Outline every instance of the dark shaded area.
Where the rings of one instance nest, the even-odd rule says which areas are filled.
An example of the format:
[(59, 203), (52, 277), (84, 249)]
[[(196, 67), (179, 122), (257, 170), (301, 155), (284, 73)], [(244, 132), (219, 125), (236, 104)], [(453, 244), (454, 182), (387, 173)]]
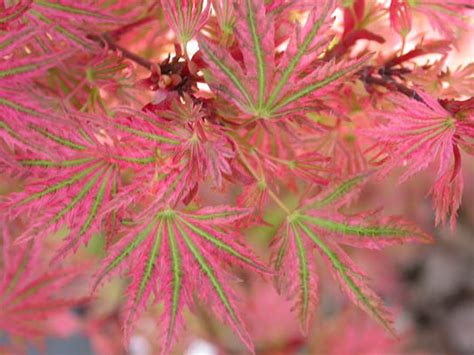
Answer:
[[(46, 350), (46, 354), (51, 355), (94, 355), (88, 339), (80, 335), (75, 335), (68, 338), (63, 339), (59, 338), (48, 338), (46, 344), (47, 348)], [(33, 349), (29, 350), (29, 355), (42, 355), (37, 350)]]
[(474, 354), (474, 241), (471, 228), (460, 226), (455, 237), (448, 235), (439, 236), (438, 242), (417, 256), (413, 263), (402, 270), (401, 275), (402, 284), (405, 288), (406, 302), (406, 310), (411, 316), (416, 329), (413, 338), (414, 346), (421, 351), (436, 354)]

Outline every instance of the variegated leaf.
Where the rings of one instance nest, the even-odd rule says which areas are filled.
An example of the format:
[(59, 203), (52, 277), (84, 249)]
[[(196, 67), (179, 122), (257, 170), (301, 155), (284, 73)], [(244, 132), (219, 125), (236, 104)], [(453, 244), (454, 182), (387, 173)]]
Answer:
[(315, 254), (318, 254), (327, 265), (344, 293), (356, 304), (363, 309), (386, 328), (389, 332), (393, 333), (392, 320), (381, 299), (370, 288), (365, 275), (357, 267), (340, 245), (346, 245), (359, 248), (379, 249), (389, 245), (411, 242), (430, 242), (432, 238), (412, 224), (397, 217), (381, 217), (373, 213), (348, 216), (340, 213), (341, 201), (348, 201), (347, 196), (357, 189), (366, 176), (360, 175), (329, 188), (327, 192), (322, 193), (320, 197), (295, 211), (289, 216), (277, 235), (273, 245), (273, 260), (277, 274), (277, 285), (286, 285), (284, 293), (295, 301), (303, 328), (307, 329), (317, 301), (317, 273), (314, 263)]
[(240, 236), (229, 228), (230, 224), (246, 217), (251, 211), (227, 206), (208, 208), (191, 212), (186, 212), (158, 206), (154, 209), (149, 209), (136, 218), (138, 222), (117, 244), (112, 247), (104, 265), (97, 274), (96, 285), (109, 275), (128, 270), (131, 280), (128, 291), (128, 307), (125, 323), (126, 335), (130, 335), (139, 314), (144, 310), (153, 293), (156, 302), (164, 301), (164, 310), (161, 319), (163, 326), (163, 342), (162, 353), (167, 353), (175, 340), (177, 331), (183, 322), (182, 312), (185, 306), (192, 308), (194, 302), (193, 293), (200, 300), (208, 304), (216, 314), (230, 325), (248, 348), (253, 349), (252, 343), (242, 322), (235, 306), (233, 292), (227, 284), (226, 274), (223, 270), (223, 265), (236, 265), (254, 270), (259, 273), (267, 273), (266, 268), (256, 260), (252, 252), (239, 241)]
[(260, 119), (280, 118), (303, 112), (311, 106), (311, 102), (329, 92), (340, 79), (355, 71), (366, 61), (368, 57), (337, 63), (322, 63), (320, 57), (326, 49), (329, 43), (328, 31), (332, 22), (328, 18), (335, 8), (335, 1), (328, 1), (312, 7), (309, 17), (304, 26), (296, 30), (283, 54), (277, 56), (275, 45), (274, 24), (274, 14), (266, 12), (263, 0), (246, 0), (237, 6), (237, 21), (234, 33), (239, 45), (242, 60), (240, 61), (225, 48), (217, 45), (202, 35), (198, 38), (200, 47), (209, 68), (206, 78), (211, 88), (235, 104), (241, 111), (244, 116)]

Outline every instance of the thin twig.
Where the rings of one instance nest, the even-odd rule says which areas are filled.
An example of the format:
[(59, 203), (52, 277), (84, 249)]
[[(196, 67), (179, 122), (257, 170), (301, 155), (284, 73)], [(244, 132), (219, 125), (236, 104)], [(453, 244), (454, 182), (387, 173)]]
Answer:
[[(389, 74), (395, 74), (395, 71), (392, 73), (393, 69), (382, 67), (377, 73), (381, 76), (376, 76), (373, 74), (374, 68), (369, 66), (362, 68), (358, 73), (360, 78), (365, 84), (378, 85), (384, 87), (389, 90), (395, 90), (409, 97), (421, 102), (424, 102), (422, 98), (415, 90), (410, 88), (402, 83), (395, 81)], [(398, 70), (398, 74), (404, 74), (408, 72), (402, 69)]]
[(375, 77), (370, 74), (362, 79), (365, 83), (379, 85), (388, 88), (394, 87), (397, 91), (405, 95), (418, 101), (423, 102), (423, 100), (419, 94), (414, 90), (406, 86), (401, 83), (397, 82), (392, 79), (387, 79)]

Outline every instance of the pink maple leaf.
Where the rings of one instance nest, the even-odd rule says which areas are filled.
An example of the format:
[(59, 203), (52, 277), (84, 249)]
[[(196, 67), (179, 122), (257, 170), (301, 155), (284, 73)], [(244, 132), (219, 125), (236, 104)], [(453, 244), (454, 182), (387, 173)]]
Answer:
[(50, 321), (52, 317), (64, 315), (73, 307), (85, 302), (87, 298), (65, 298), (60, 295), (62, 289), (72, 283), (84, 271), (83, 267), (65, 268), (61, 267), (54, 270), (47, 270), (41, 257), (42, 251), (41, 244), (37, 241), (33, 241), (20, 245), (15, 245), (13, 236), (9, 232), (11, 227), (3, 221), (0, 225), (2, 229), (2, 237), (0, 241), (0, 247), (3, 259), (0, 265), (0, 330), (11, 336), (15, 336), (25, 340), (38, 341), (49, 335), (60, 335)]
[(160, 320), (163, 325), (163, 342), (162, 353), (167, 353), (174, 341), (178, 330), (183, 322), (183, 310), (186, 306), (192, 309), (195, 302), (194, 295), (213, 309), (216, 314), (230, 325), (248, 347), (252, 349), (251, 341), (235, 307), (234, 301), (235, 297), (228, 284), (228, 276), (223, 267), (233, 265), (249, 268), (259, 273), (267, 273), (265, 267), (257, 261), (250, 250), (239, 242), (240, 236), (230, 228), (231, 224), (243, 219), (249, 214), (250, 210), (225, 206), (204, 208), (200, 210), (187, 212), (158, 205), (147, 208), (135, 219), (138, 223), (129, 229), (126, 235), (110, 249), (109, 255), (98, 272), (96, 284), (100, 283), (106, 276), (127, 270), (131, 280), (127, 294), (127, 310), (124, 323), (126, 338), (130, 336), (137, 318), (154, 294), (154, 303), (164, 302), (164, 310)]
[(179, 41), (184, 44), (190, 41), (200, 30), (205, 24), (209, 16), (211, 2), (202, 0), (162, 0), (162, 5), (165, 11), (164, 12), (169, 25), (177, 35)]
[[(24, 213), (35, 216), (18, 240), (25, 240), (44, 237), (64, 224), (69, 227), (70, 232), (63, 245), (56, 255), (60, 258), (70, 251), (75, 251), (81, 243), (87, 243), (93, 233), (101, 231), (104, 226), (111, 230), (116, 229), (119, 210), (112, 211), (105, 216), (102, 212), (119, 191), (121, 184), (120, 176), (122, 169), (145, 166), (154, 162), (155, 158), (152, 154), (147, 155), (148, 151), (137, 150), (130, 144), (124, 145), (117, 139), (101, 135), (100, 131), (90, 125), (75, 123), (70, 126), (57, 122), (46, 129), (43, 125), (27, 124), (22, 133), (28, 140), (25, 151), (17, 153), (16, 161), (29, 173), (24, 191), (9, 195), (2, 207), (10, 220)], [(36, 149), (42, 146), (47, 149)]]
[(345, 245), (358, 248), (379, 249), (388, 245), (399, 244), (411, 241), (424, 242), (431, 241), (430, 237), (412, 224), (397, 217), (383, 217), (372, 214), (348, 215), (341, 213), (339, 209), (366, 179), (367, 175), (362, 173), (328, 189), (314, 199), (306, 202), (299, 208), (290, 214), (280, 229), (273, 244), (273, 261), (277, 275), (276, 279), (278, 288), (294, 301), (294, 307), (298, 312), (303, 330), (307, 330), (314, 315), (314, 310), (318, 302), (318, 277), (315, 254), (320, 256), (343, 291), (353, 302), (364, 310), (393, 334), (392, 321), (389, 311), (383, 306), (383, 302), (369, 287), (366, 276), (353, 262), (341, 245)]
[(451, 212), (451, 228), (454, 229), (456, 212), (460, 203), (462, 184), (462, 177), (457, 177), (461, 174), (461, 156), (459, 152), (459, 146), (469, 152), (467, 140), (474, 138), (474, 128), (472, 119), (453, 114), (447, 110), (435, 99), (424, 92), (419, 92), (422, 102), (400, 95), (393, 95), (388, 99), (395, 105), (392, 111), (377, 111), (373, 117), (381, 120), (377, 122), (376, 127), (366, 130), (367, 137), (374, 139), (381, 145), (382, 151), (386, 153), (386, 162), (380, 173), (384, 175), (396, 167), (402, 167), (405, 171), (400, 178), (401, 183), (414, 174), (427, 168), (434, 163), (438, 165), (434, 195), (434, 202), (437, 213), (437, 222), (444, 222), (446, 213)]
[(315, 106), (314, 101), (331, 90), (340, 79), (360, 67), (366, 58), (357, 60), (324, 63), (317, 59), (326, 49), (330, 38), (328, 34), (332, 21), (328, 18), (334, 9), (334, 2), (330, 1), (311, 8), (308, 19), (304, 26), (299, 27), (292, 32), (286, 50), (278, 54), (275, 46), (274, 21), (273, 15), (266, 12), (263, 0), (248, 0), (236, 8), (235, 36), (239, 45), (240, 53), (235, 54), (219, 46), (203, 36), (198, 37), (200, 48), (209, 68), (206, 78), (211, 88), (237, 106), (241, 112), (241, 116), (256, 119), (273, 119), (303, 112)]

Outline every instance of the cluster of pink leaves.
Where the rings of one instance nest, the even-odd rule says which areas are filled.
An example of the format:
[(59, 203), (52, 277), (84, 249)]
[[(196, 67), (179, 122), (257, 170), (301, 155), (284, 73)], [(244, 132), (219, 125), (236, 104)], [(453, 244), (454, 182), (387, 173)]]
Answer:
[(72, 283), (81, 273), (81, 267), (65, 267), (48, 270), (44, 258), (44, 251), (39, 240), (34, 240), (21, 245), (14, 245), (13, 227), (2, 223), (2, 239), (0, 239), (0, 248), (2, 253), (0, 289), (0, 329), (10, 337), (13, 347), (7, 350), (14, 352), (23, 352), (25, 343), (15, 341), (22, 338), (33, 339), (39, 341), (46, 335), (61, 335), (61, 329), (58, 322), (54, 321), (60, 317), (72, 317), (70, 313), (71, 307), (84, 303), (87, 299), (74, 298), (61, 295), (61, 290)]
[[(411, 2), (392, 1), (390, 9), (358, 0), (345, 6), (334, 1), (276, 0), (160, 1), (147, 6), (124, 1), (112, 6), (100, 1), (75, 2), (68, 0), (22, 0), (8, 6), (0, 2), (0, 165), (4, 172), (23, 181), (24, 189), (6, 195), (0, 206), (5, 226), (22, 217), (29, 220), (13, 240), (5, 235), (2, 244), (20, 254), (29, 250), (39, 256), (45, 238), (66, 225), (68, 234), (57, 250), (52, 262), (59, 263), (96, 235), (106, 240), (107, 256), (96, 266), (94, 289), (115, 273), (129, 278), (123, 322), (126, 343), (150, 300), (164, 305), (159, 321), (163, 333), (162, 352), (169, 352), (183, 323), (183, 309), (195, 309), (197, 300), (209, 305), (215, 315), (231, 326), (249, 350), (254, 347), (240, 315), (236, 293), (231, 286), (231, 271), (235, 266), (268, 278), (274, 275), (276, 288), (292, 300), (304, 331), (311, 326), (318, 300), (318, 276), (314, 256), (319, 255), (344, 293), (392, 333), (392, 317), (343, 246), (373, 249), (408, 242), (429, 242), (431, 238), (411, 223), (397, 217), (385, 217), (379, 211), (348, 215), (343, 209), (356, 199), (363, 185), (372, 177), (382, 178), (399, 166), (405, 169), (400, 181), (437, 163), (436, 180), (431, 190), (437, 220), (444, 224), (449, 213), (454, 227), (462, 193), (461, 151), (473, 153), (474, 111), (472, 100), (458, 101), (455, 96), (442, 101), (418, 87), (407, 87), (403, 76), (414, 74), (403, 66), (412, 59), (432, 51), (447, 51), (454, 34), (446, 25), (446, 16), (469, 9), (462, 1), (436, 6), (421, 1)], [(406, 35), (410, 28), (410, 11), (422, 11), (426, 6), (431, 10), (426, 13), (435, 28), (447, 36), (442, 47), (421, 43), (419, 49), (375, 62), (366, 50), (354, 54), (351, 47), (361, 39), (382, 43), (385, 38), (364, 27), (385, 12), (395, 30)], [(175, 44), (175, 53), (159, 63), (150, 62), (117, 44), (128, 30), (157, 20), (156, 12), (164, 14), (175, 40), (161, 34), (161, 45)], [(262, 223), (270, 200), (281, 208), (287, 216), (271, 244), (271, 264), (259, 261), (238, 231)], [(213, 198), (200, 191), (224, 192), (237, 185), (242, 192), (226, 206), (211, 206)], [(338, 39), (332, 14), (341, 5), (344, 11), (344, 30)], [(300, 199), (297, 208), (288, 208), (279, 196), (289, 189)], [(11, 271), (20, 261), (4, 257), (2, 270), (11, 284)], [(135, 79), (133, 61), (151, 71), (147, 79)], [(200, 50), (191, 56), (187, 45), (195, 38)], [(0, 327), (8, 322), (15, 315), (0, 313)], [(62, 285), (62, 275), (51, 281)]]

